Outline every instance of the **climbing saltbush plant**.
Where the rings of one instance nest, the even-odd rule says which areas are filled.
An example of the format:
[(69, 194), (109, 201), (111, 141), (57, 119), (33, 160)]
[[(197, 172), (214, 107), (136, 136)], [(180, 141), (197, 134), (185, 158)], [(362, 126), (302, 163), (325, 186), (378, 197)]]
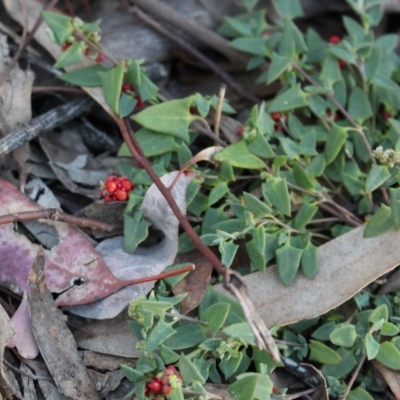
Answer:
[[(203, 132), (211, 133), (212, 115), (218, 107), (218, 96), (203, 96), (197, 93), (185, 98), (160, 102), (157, 87), (146, 75), (144, 60), (113, 60), (101, 46), (99, 22), (90, 23), (48, 12), (44, 13), (51, 37), (64, 51), (54, 67), (69, 69), (59, 78), (71, 84), (88, 87), (101, 87), (107, 107), (119, 117), (132, 119), (136, 125), (135, 137), (158, 176), (177, 169), (197, 171), (187, 191), (188, 212), (194, 219), (193, 225), (205, 244), (218, 248), (224, 266), (231, 267), (235, 263), (237, 252), (244, 250), (249, 260), (248, 265), (235, 265), (243, 273), (262, 271), (276, 263), (282, 284), (289, 286), (299, 271), (312, 280), (317, 272), (317, 247), (367, 221), (364, 237), (373, 237), (392, 229), (400, 230), (400, 125), (398, 118), (400, 107), (400, 57), (395, 53), (397, 35), (376, 36), (373, 30), (383, 17), (382, 0), (348, 1), (353, 10), (353, 17), (343, 16), (343, 32), (324, 37), (311, 28), (302, 33), (294, 20), (304, 14), (299, 0), (273, 0), (273, 15), (259, 8), (257, 0), (242, 0), (246, 13), (233, 17), (226, 17), (218, 32), (230, 39), (231, 47), (249, 54), (248, 70), (259, 70), (258, 84), (277, 86), (277, 93), (273, 98), (253, 106), (244, 124), (238, 124), (216, 147), (213, 139), (204, 139)], [(171, 282), (159, 282), (154, 293), (133, 303), (129, 310), (132, 320), (131, 326), (142, 354), (134, 368), (123, 367), (124, 374), (136, 385), (132, 393), (140, 400), (157, 394), (173, 400), (188, 398), (207, 398), (206, 382), (227, 383), (229, 392), (238, 400), (280, 398), (286, 391), (274, 388), (269, 376), (278, 366), (265, 351), (259, 351), (239, 305), (209, 289), (195, 317), (189, 321), (179, 314), (180, 297), (170, 297)], [(388, 368), (400, 370), (400, 343), (398, 339), (400, 311), (398, 294), (377, 297), (363, 291), (352, 299), (352, 316), (346, 320), (334, 311), (317, 318), (272, 331), (281, 342), (282, 354), (297, 363), (312, 362), (320, 366), (332, 398), (340, 398), (346, 390), (346, 380), (364, 360), (376, 360)], [(120, 149), (119, 174), (130, 179), (134, 187), (129, 196), (124, 217), (125, 250), (131, 253), (147, 237), (149, 224), (142, 216), (140, 206), (145, 192), (152, 183), (150, 176), (135, 162), (125, 144)], [(350, 392), (348, 399), (373, 399), (371, 393), (383, 392), (369, 368), (357, 376), (357, 388)], [(195, 249), (187, 235), (181, 234), (178, 249), (182, 253)], [(225, 100), (221, 110), (228, 122), (235, 111)], [(195, 157), (205, 144), (209, 147), (208, 155)], [(76, 69), (76, 64), (82, 62), (88, 66)], [(165, 378), (168, 370), (173, 378)]]

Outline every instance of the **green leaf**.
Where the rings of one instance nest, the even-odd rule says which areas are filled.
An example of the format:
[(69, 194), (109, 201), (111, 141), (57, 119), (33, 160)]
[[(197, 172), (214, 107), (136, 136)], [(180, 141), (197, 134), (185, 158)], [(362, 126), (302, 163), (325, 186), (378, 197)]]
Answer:
[[(135, 132), (135, 136), (139, 143), (146, 157), (151, 157), (160, 155), (177, 150), (178, 146), (174, 138), (168, 135), (164, 135), (147, 129), (145, 128), (141, 128)], [(130, 156), (125, 154), (121, 155), (121, 149), (118, 155), (121, 156)]]
[(182, 354), (178, 362), (178, 364), (179, 370), (186, 385), (189, 385), (195, 382), (205, 383), (205, 379), (197, 368), (191, 360), (184, 354)]
[(374, 399), (366, 390), (359, 386), (357, 389), (350, 391), (348, 397), (347, 395), (347, 400), (374, 400)]
[(211, 190), (208, 199), (208, 205), (210, 206), (216, 203), (217, 202), (230, 191), (229, 186), (228, 188), (227, 182), (221, 181), (219, 181), (215, 187)]
[(371, 360), (375, 358), (378, 353), (379, 349), (379, 343), (375, 340), (370, 332), (367, 332), (364, 339), (364, 343), (368, 360)]
[(287, 89), (287, 90), (278, 94), (272, 101), (269, 106), (268, 110), (271, 114), (271, 112), (283, 112), (292, 110), (301, 107), (307, 106), (307, 102), (306, 95), (301, 89), (300, 85), (296, 85), (295, 87)]
[(190, 123), (197, 119), (201, 118), (190, 113), (190, 107), (194, 98), (192, 96), (183, 99), (166, 101), (167, 102), (151, 106), (140, 112), (133, 117), (133, 120), (148, 129), (165, 134), (175, 136), (189, 142), (189, 135), (188, 131)]
[(294, 228), (298, 230), (303, 230), (308, 222), (310, 221), (318, 210), (318, 208), (316, 205), (308, 203), (307, 201), (304, 201), (301, 206), (294, 219)]
[(177, 323), (174, 327), (176, 333), (167, 339), (163, 344), (173, 350), (180, 350), (185, 349), (196, 346), (208, 338), (204, 335), (204, 330), (199, 324), (193, 323), (188, 323)]
[(221, 162), (228, 160), (232, 166), (240, 168), (249, 169), (260, 169), (265, 168), (265, 164), (262, 160), (251, 153), (248, 149), (245, 141), (241, 141), (236, 143), (225, 148), (221, 151), (215, 154), (214, 159)]
[(247, 322), (243, 322), (241, 323), (237, 323), (230, 325), (220, 331), (229, 337), (232, 337), (239, 338), (246, 341), (247, 342), (252, 345), (255, 345), (255, 341), (253, 333), (248, 323)]
[(348, 110), (350, 115), (354, 118), (354, 120), (361, 124), (367, 119), (372, 117), (373, 113), (371, 105), (366, 92), (359, 87), (355, 87), (350, 94)]
[(126, 117), (132, 113), (137, 103), (137, 101), (133, 96), (123, 93), (122, 93), (120, 98), (119, 105), (119, 109), (118, 114), (121, 118), (125, 118)]
[(266, 204), (253, 195), (249, 193), (245, 192), (243, 192), (243, 198), (245, 206), (249, 209), (249, 211), (253, 213), (256, 217), (260, 219), (271, 214), (272, 213), (272, 209)]
[(341, 358), (339, 354), (335, 351), (329, 347), (324, 344), (317, 341), (310, 340), (310, 354), (309, 359), (319, 362), (323, 364), (336, 364), (340, 362)]
[(252, 10), (258, 2), (258, 0), (243, 0), (243, 4), (246, 9), (248, 12)]
[(335, 83), (340, 81), (343, 79), (337, 58), (332, 55), (328, 54), (326, 58), (324, 59), (321, 73), (319, 78), (323, 81), (326, 82), (328, 87), (332, 88)]
[(330, 335), (330, 341), (334, 344), (338, 346), (347, 347), (352, 347), (356, 339), (357, 335), (355, 328), (355, 327), (356, 326), (347, 324), (339, 327), (334, 330)]
[(279, 54), (290, 57), (291, 59), (295, 59), (299, 54), (307, 51), (308, 49), (304, 39), (303, 35), (297, 26), (290, 20), (286, 19), (281, 41), (279, 47)]
[(318, 263), (317, 251), (317, 247), (310, 242), (312, 241), (309, 241), (307, 245), (303, 250), (301, 258), (301, 267), (303, 272), (307, 278), (312, 279), (315, 277), (317, 271)]
[(176, 331), (172, 328), (171, 323), (167, 323), (162, 319), (160, 319), (151, 331), (146, 341), (146, 350), (151, 353), (161, 345), (166, 339), (175, 334)]
[(126, 365), (121, 365), (121, 370), (127, 379), (132, 382), (135, 383), (141, 379), (144, 375), (143, 373), (132, 368)]
[(331, 376), (337, 379), (340, 379), (346, 376), (356, 367), (358, 363), (356, 360), (352, 351), (349, 351), (343, 348), (338, 348), (337, 352), (341, 358), (341, 360), (339, 363), (330, 365), (326, 364), (322, 366), (321, 370), (325, 376)]
[(390, 342), (384, 342), (379, 345), (379, 351), (376, 357), (376, 360), (385, 366), (394, 370), (399, 371), (400, 369), (400, 352), (394, 344)]
[(233, 261), (239, 246), (233, 243), (233, 241), (223, 242), (222, 240), (219, 247), (221, 255), (221, 260), (222, 264), (226, 267), (230, 267)]
[(286, 179), (279, 178), (275, 178), (270, 180), (266, 183), (262, 185), (262, 192), (264, 197), (268, 199), (276, 208), (278, 210), (285, 215), (290, 216), (291, 214), (291, 205), (289, 193), (286, 181)]
[(98, 73), (105, 72), (111, 68), (105, 66), (101, 64), (97, 64), (88, 67), (76, 69), (58, 76), (58, 78), (73, 85), (85, 87), (94, 87), (101, 86), (101, 81)]
[(302, 250), (297, 248), (293, 247), (287, 242), (283, 247), (279, 248), (276, 252), (277, 265), (280, 278), (281, 282), (286, 286), (287, 286), (292, 282), (296, 275), (301, 260)]
[(292, 61), (290, 57), (288, 57), (282, 56), (276, 53), (273, 53), (272, 60), (267, 73), (267, 84), (270, 84), (282, 75), (290, 65)]
[(129, 214), (124, 214), (124, 250), (128, 253), (132, 253), (143, 240), (147, 238), (148, 234), (148, 228), (151, 224), (143, 218), (142, 211), (138, 210), (134, 212), (133, 216)]
[(259, 37), (242, 37), (233, 40), (229, 44), (229, 46), (242, 51), (253, 55), (265, 57), (269, 54), (267, 52), (266, 39)]
[(225, 379), (227, 379), (233, 375), (237, 370), (243, 358), (243, 353), (241, 352), (236, 353), (238, 354), (233, 355), (229, 358), (223, 360), (219, 363), (219, 367), (223, 373), (225, 377)]
[(43, 11), (42, 14), (44, 19), (51, 30), (53, 32), (58, 44), (63, 44), (69, 37), (73, 31), (72, 22), (71, 24), (72, 18), (58, 13), (47, 11)]
[(230, 305), (226, 303), (218, 303), (212, 305), (206, 309), (203, 315), (203, 318), (209, 325), (210, 330), (213, 336), (218, 332), (225, 322), (229, 312)]
[(118, 65), (111, 69), (105, 72), (98, 73), (102, 84), (103, 91), (104, 97), (106, 102), (117, 115), (119, 111), (119, 103), (124, 72), (124, 63), (122, 60)]
[(400, 230), (400, 188), (389, 188), (390, 197), (390, 201), (392, 216), (395, 230)]
[(310, 191), (314, 190), (314, 185), (312, 181), (305, 170), (296, 162), (293, 165), (293, 174), (297, 185), (305, 189)]
[(348, 63), (353, 64), (355, 64), (356, 60), (355, 55), (351, 53), (340, 44), (338, 45), (332, 44), (329, 46), (332, 54), (333, 54), (338, 58), (343, 60)]
[(131, 84), (137, 91), (143, 101), (155, 99), (157, 94), (158, 88), (145, 74), (143, 68), (137, 60), (132, 60), (128, 66), (126, 74), (126, 82)]
[(166, 365), (172, 364), (176, 362), (179, 358), (181, 356), (163, 344), (161, 344), (160, 347), (160, 354), (162, 359)]
[(382, 319), (386, 322), (387, 322), (389, 317), (389, 313), (388, 308), (386, 304), (381, 304), (373, 310), (369, 316), (368, 321), (372, 323), (376, 323)]
[(54, 65), (53, 68), (58, 69), (60, 69), (73, 64), (77, 63), (82, 62), (83, 58), (84, 45), (83, 44), (79, 42), (75, 42), (75, 43), (63, 52)]
[(257, 132), (255, 138), (251, 139), (253, 140), (248, 141), (247, 147), (250, 152), (259, 157), (264, 158), (268, 158), (266, 159), (272, 158), (275, 156), (274, 152), (265, 137), (259, 132)]
[(263, 226), (259, 226), (256, 228), (252, 229), (251, 233), (253, 237), (250, 241), (245, 244), (247, 252), (250, 258), (251, 262), (251, 270), (258, 270), (263, 272), (265, 270), (266, 262), (265, 254), (266, 244), (266, 238), (265, 231)]
[(330, 321), (319, 327), (311, 334), (311, 337), (318, 340), (319, 341), (325, 341), (329, 340), (329, 335), (334, 331), (336, 327), (336, 323), (334, 321)]
[(328, 138), (325, 145), (324, 152), (325, 156), (326, 166), (333, 162), (339, 153), (345, 142), (348, 136), (345, 129), (337, 125), (333, 125), (332, 129), (328, 134)]
[(365, 228), (363, 235), (364, 238), (372, 238), (380, 235), (389, 231), (394, 228), (394, 224), (392, 216), (391, 208), (383, 204), (382, 203), (380, 207), (376, 212), (371, 218), (368, 222)]
[(371, 169), (366, 179), (365, 186), (365, 190), (367, 193), (373, 191), (382, 185), (391, 175), (389, 171), (388, 172), (388, 167), (384, 165), (380, 165), (372, 164)]
[(380, 334), (384, 336), (396, 336), (399, 332), (400, 331), (398, 327), (392, 323), (388, 322), (384, 322), (380, 330)]
[(276, 6), (281, 14), (282, 15), (286, 18), (294, 19), (295, 18), (303, 16), (304, 14), (301, 4), (302, 3), (298, 0), (280, 0), (276, 2)]
[(273, 388), (273, 383), (266, 374), (247, 373), (238, 376), (237, 378), (238, 380), (229, 386), (227, 390), (236, 400), (270, 400), (270, 396), (272, 392)]

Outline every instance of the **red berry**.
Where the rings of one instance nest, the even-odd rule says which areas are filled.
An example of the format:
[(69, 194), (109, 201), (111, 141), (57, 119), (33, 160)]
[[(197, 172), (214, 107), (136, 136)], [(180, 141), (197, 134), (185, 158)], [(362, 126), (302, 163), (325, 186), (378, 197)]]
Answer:
[(91, 53), (91, 49), (88, 47), (87, 47), (84, 52), (85, 57), (86, 56), (89, 56)]
[(118, 190), (115, 194), (116, 199), (120, 201), (125, 201), (127, 199), (128, 195), (129, 194), (125, 191), (121, 189), (122, 190)]
[(162, 393), (165, 395), (167, 395), (171, 394), (173, 390), (171, 386), (169, 385), (164, 385), (162, 389)]
[(271, 117), (275, 122), (279, 122), (282, 115), (280, 112), (273, 112), (271, 113)]
[(238, 136), (242, 136), (243, 135), (244, 127), (245, 126), (239, 126), (236, 132), (237, 137)]
[(198, 111), (196, 107), (192, 106), (189, 110), (190, 114), (194, 115), (197, 114), (197, 110)]
[(109, 193), (115, 193), (118, 188), (118, 187), (117, 183), (113, 180), (109, 180), (111, 181), (107, 181), (106, 180), (105, 187)]
[(282, 125), (280, 124), (275, 124), (274, 129), (276, 132), (284, 132), (284, 129)]
[(167, 366), (164, 372), (164, 375), (171, 375), (176, 373), (177, 371), (176, 367), (174, 365), (170, 365), (168, 366)]
[(134, 91), (134, 87), (129, 83), (123, 83), (121, 89), (122, 92), (125, 93), (130, 93)]
[(96, 58), (95, 60), (97, 63), (101, 63), (104, 62), (105, 58), (105, 55), (101, 53), (99, 53)]
[(336, 35), (333, 35), (329, 37), (328, 42), (332, 44), (339, 44), (341, 42), (341, 38), (340, 37)]
[(122, 178), (121, 180), (121, 184), (122, 188), (126, 190), (127, 191), (129, 191), (133, 189), (133, 185), (131, 181), (130, 180), (126, 178)]
[(184, 175), (187, 176), (191, 175), (193, 172), (194, 171), (184, 171)]
[(340, 59), (339, 58), (338, 62), (340, 69), (342, 69), (346, 67), (346, 62), (344, 60)]
[(68, 48), (72, 46), (72, 43), (67, 43), (69, 42), (65, 43), (61, 46), (61, 50), (64, 51), (68, 49)]
[(162, 386), (159, 380), (157, 379), (153, 379), (153, 381), (148, 384), (148, 387), (154, 392), (158, 394), (162, 392)]
[(169, 384), (169, 376), (165, 375), (161, 378), (161, 383), (164, 385)]
[(113, 194), (107, 194), (106, 196), (105, 194), (104, 201), (107, 202), (112, 202), (116, 201), (116, 196)]
[(392, 117), (390, 113), (389, 112), (385, 110), (385, 112), (384, 110), (381, 114), (382, 119), (386, 121), (387, 120)]
[(136, 109), (140, 109), (144, 107), (144, 103), (141, 97), (140, 96), (136, 96), (135, 98), (137, 102), (135, 109), (136, 107)]

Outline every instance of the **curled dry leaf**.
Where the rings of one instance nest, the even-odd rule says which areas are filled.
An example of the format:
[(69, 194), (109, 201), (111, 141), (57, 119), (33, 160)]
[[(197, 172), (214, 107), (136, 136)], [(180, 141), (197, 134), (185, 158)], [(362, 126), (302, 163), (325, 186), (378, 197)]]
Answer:
[[(267, 269), (265, 273), (255, 273), (243, 277), (248, 287), (249, 295), (268, 327), (278, 323), (285, 325), (321, 315), (343, 303), (380, 276), (396, 267), (400, 261), (400, 257), (397, 250), (400, 246), (400, 233), (393, 230), (374, 238), (368, 239), (363, 238), (364, 227), (362, 226), (318, 248), (318, 271), (314, 279), (310, 280), (300, 273), (289, 287), (285, 287), (280, 281), (276, 266)], [(220, 293), (227, 294), (221, 284), (215, 287)]]
[(30, 313), (34, 335), (39, 348), (49, 370), (61, 394), (74, 399), (99, 399), (95, 386), (82, 362), (80, 355), (77, 350), (76, 343), (72, 334), (66, 325), (62, 312), (58, 309), (53, 299), (51, 292), (47, 288), (44, 271), (45, 263), (44, 250), (40, 248), (31, 270), (29, 277), (29, 284), (30, 288), (28, 297)]
[(0, 366), (0, 398), (6, 399), (12, 395), (12, 391), (10, 387), (4, 374), (3, 367), (3, 363), (4, 349), (8, 342), (12, 339), (15, 334), (14, 328), (6, 312), (0, 304)]

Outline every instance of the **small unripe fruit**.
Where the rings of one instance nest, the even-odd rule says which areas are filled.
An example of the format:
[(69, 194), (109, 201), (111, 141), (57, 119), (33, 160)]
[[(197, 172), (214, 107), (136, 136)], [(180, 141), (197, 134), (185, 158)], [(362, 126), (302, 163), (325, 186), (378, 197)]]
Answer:
[(275, 122), (279, 122), (282, 115), (280, 112), (273, 112), (271, 113), (271, 117)]
[(336, 35), (333, 35), (329, 37), (328, 42), (332, 44), (339, 44), (341, 42), (341, 38), (340, 37)]
[(165, 395), (167, 395), (171, 394), (173, 390), (171, 386), (167, 385), (164, 385), (162, 389), (162, 393)]
[(238, 136), (242, 136), (243, 134), (244, 128), (245, 127), (242, 126), (238, 127), (238, 128), (236, 132), (237, 137)]
[(101, 63), (104, 62), (105, 58), (105, 55), (101, 53), (99, 53), (96, 58), (95, 60), (97, 63)]

